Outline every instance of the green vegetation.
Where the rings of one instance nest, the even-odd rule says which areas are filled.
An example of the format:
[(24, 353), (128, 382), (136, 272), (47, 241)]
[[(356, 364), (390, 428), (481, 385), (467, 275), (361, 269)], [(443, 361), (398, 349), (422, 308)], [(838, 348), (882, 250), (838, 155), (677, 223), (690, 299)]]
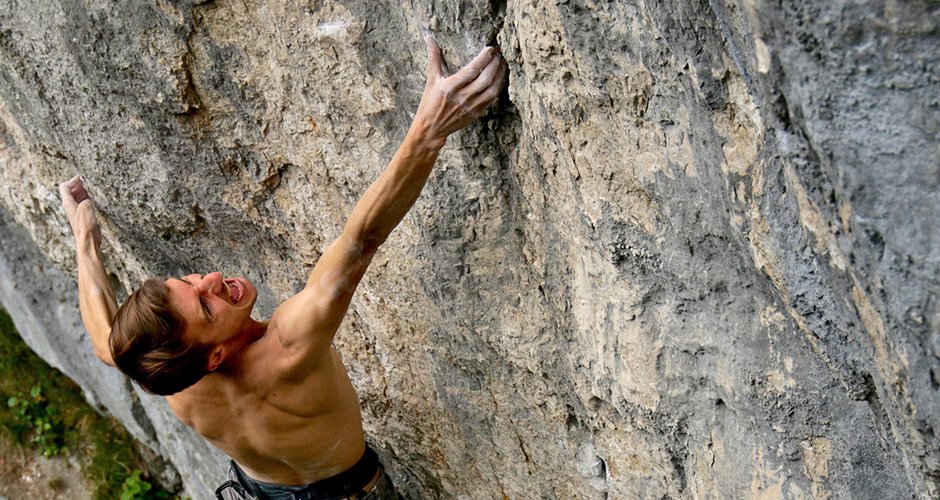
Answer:
[(47, 456), (75, 454), (83, 465), (83, 472), (93, 486), (95, 499), (144, 500), (178, 498), (158, 486), (145, 472), (147, 467), (136, 442), (115, 419), (103, 417), (94, 411), (83, 399), (80, 388), (60, 372), (49, 366), (23, 343), (6, 312), (0, 309), (0, 401), (6, 401), (6, 405), (0, 404), (0, 430), (18, 444), (32, 448)]
[(22, 442), (25, 435), (31, 435), (30, 442), (37, 446), (44, 456), (53, 456), (67, 451), (64, 443), (65, 437), (65, 429), (62, 421), (58, 416), (58, 411), (56, 406), (43, 397), (41, 385), (34, 385), (30, 390), (28, 396), (21, 395), (9, 397), (7, 404), (14, 417), (10, 428), (17, 437), (17, 442)]
[(141, 470), (134, 470), (132, 474), (127, 477), (123, 485), (120, 500), (159, 499), (165, 499), (169, 498), (169, 494), (162, 490), (155, 490), (153, 486), (148, 482), (141, 478)]

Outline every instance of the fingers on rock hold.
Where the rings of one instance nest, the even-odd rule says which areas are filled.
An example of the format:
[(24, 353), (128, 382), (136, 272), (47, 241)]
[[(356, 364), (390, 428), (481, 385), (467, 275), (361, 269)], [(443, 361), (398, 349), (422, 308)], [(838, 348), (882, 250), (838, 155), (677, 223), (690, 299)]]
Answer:
[(502, 60), (498, 55), (490, 60), (484, 69), (468, 87), (473, 95), (485, 91), (493, 82), (500, 81), (504, 64)]
[(464, 86), (475, 80), (481, 73), (490, 61), (496, 56), (496, 50), (492, 47), (486, 47), (483, 51), (462, 69), (458, 73), (453, 76), (456, 86)]

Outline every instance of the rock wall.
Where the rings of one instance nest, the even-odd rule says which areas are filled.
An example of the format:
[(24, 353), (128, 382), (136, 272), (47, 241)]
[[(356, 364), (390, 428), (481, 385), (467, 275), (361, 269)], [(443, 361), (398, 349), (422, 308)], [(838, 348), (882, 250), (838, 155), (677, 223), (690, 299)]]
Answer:
[(405, 491), (428, 498), (734, 498), (924, 498), (940, 496), (940, 247), (936, 221), (940, 220), (940, 4), (929, 1), (848, 1), (692, 0), (665, 2), (423, 0), (397, 3), (342, 1), (0, 0), (0, 298), (33, 348), (82, 384), (90, 398), (123, 420), (135, 434), (174, 463), (193, 498), (209, 498), (225, 460), (174, 421), (164, 405), (96, 364), (77, 318), (71, 243), (55, 184), (81, 172), (100, 206), (109, 269), (122, 296), (146, 277), (216, 270), (249, 277), (260, 289), (259, 318), (294, 293), (353, 205), (398, 147), (424, 85), (423, 31), (435, 33), (454, 69), (489, 42), (498, 44), (510, 65), (508, 92), (480, 122), (452, 137), (419, 202), (376, 259), (336, 340), (361, 396), (367, 432)]

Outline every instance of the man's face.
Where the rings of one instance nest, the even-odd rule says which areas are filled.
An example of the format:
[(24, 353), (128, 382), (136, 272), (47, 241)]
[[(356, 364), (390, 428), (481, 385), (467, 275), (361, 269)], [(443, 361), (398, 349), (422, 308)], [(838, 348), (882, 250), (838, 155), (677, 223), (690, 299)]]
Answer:
[(169, 290), (169, 305), (187, 321), (186, 335), (192, 340), (212, 346), (220, 345), (233, 339), (239, 335), (248, 321), (257, 296), (257, 289), (245, 278), (223, 278), (219, 271), (205, 275), (193, 274), (180, 278), (169, 278), (165, 282)]

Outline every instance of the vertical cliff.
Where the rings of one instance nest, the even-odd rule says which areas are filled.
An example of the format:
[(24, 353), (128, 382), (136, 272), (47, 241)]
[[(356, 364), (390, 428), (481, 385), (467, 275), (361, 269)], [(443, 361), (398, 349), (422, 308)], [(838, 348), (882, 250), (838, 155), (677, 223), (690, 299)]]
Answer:
[(224, 459), (173, 420), (164, 404), (96, 364), (78, 319), (71, 242), (54, 186), (80, 172), (100, 207), (109, 269), (122, 295), (147, 277), (216, 270), (249, 278), (260, 288), (259, 318), (296, 291), (356, 200), (395, 152), (423, 89), (425, 29), (437, 36), (453, 69), (491, 42), (499, 45), (511, 68), (507, 93), (480, 122), (452, 137), (420, 201), (375, 260), (336, 342), (362, 399), (367, 432), (405, 490), (425, 497), (516, 498), (936, 497), (940, 492), (940, 247), (936, 221), (940, 220), (940, 6), (936, 2), (715, 0), (647, 1), (342, 1), (0, 0), (0, 298), (33, 348), (82, 384), (90, 398), (122, 419), (135, 435), (173, 461), (194, 498), (205, 498), (222, 476)]

